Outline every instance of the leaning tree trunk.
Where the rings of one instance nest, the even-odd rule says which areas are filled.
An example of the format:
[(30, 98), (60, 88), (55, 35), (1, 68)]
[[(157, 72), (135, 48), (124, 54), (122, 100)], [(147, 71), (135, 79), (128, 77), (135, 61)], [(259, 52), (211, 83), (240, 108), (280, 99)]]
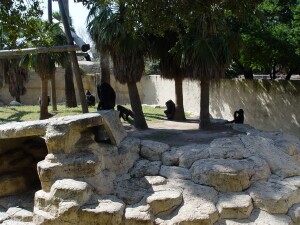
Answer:
[(41, 96), (40, 112), (40, 116), (39, 118), (40, 120), (47, 119), (51, 116), (50, 115), (48, 112), (48, 80), (44, 78), (41, 78)]
[(148, 129), (148, 126), (145, 119), (142, 109), (141, 102), (138, 91), (137, 86), (135, 82), (128, 82), (127, 85), (132, 109), (134, 113), (134, 126), (138, 129)]
[(102, 83), (106, 83), (110, 84), (110, 73), (109, 60), (109, 56), (108, 52), (102, 52), (100, 59), (101, 78), (101, 85)]
[(54, 73), (51, 77), (51, 95), (52, 109), (53, 111), (57, 111), (57, 104), (56, 89), (56, 82), (55, 75)]
[(182, 121), (186, 120), (184, 111), (183, 98), (183, 94), (182, 85), (183, 79), (181, 77), (177, 76), (175, 78), (175, 86), (176, 104), (176, 108), (174, 118), (176, 120)]
[(65, 89), (66, 103), (66, 107), (68, 108), (77, 107), (77, 104), (75, 91), (73, 77), (72, 66), (70, 62), (69, 61), (65, 69)]
[(201, 83), (200, 88), (201, 86), (200, 103), (200, 114), (199, 129), (204, 129), (208, 127), (210, 123), (209, 112), (209, 91), (210, 81), (207, 79), (201, 79)]

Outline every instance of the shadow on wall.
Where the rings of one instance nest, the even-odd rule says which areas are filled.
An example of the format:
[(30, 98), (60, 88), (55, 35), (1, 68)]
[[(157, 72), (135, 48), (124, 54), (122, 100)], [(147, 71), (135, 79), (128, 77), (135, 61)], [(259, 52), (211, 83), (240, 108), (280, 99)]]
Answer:
[(154, 75), (149, 75), (147, 76), (143, 76), (143, 81), (140, 83), (142, 84), (143, 96), (141, 96), (141, 101), (150, 105), (153, 105), (158, 104), (159, 101), (157, 93), (157, 83), (161, 80), (160, 76)]
[(300, 137), (300, 112), (299, 108), (300, 96), (300, 82), (294, 81), (280, 81), (258, 80), (223, 80), (211, 82), (211, 113), (214, 118), (223, 118), (228, 120), (232, 120), (234, 111), (242, 108), (245, 112), (245, 123), (253, 126), (258, 129), (269, 130), (279, 130), (291, 133)]

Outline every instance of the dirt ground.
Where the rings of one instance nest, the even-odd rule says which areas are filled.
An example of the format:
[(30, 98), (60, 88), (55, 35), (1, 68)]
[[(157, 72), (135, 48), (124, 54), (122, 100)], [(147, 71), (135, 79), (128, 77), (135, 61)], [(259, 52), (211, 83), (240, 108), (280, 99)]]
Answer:
[(162, 142), (170, 145), (171, 146), (180, 146), (189, 144), (194, 143), (209, 144), (213, 139), (224, 137), (229, 137), (234, 136), (241, 133), (234, 130), (229, 126), (223, 125), (225, 124), (215, 123), (207, 129), (203, 130), (199, 129), (199, 121), (196, 117), (192, 119), (188, 119), (184, 122), (165, 120), (161, 122), (156, 122), (148, 123), (149, 129), (145, 130), (137, 130), (131, 125), (125, 125), (125, 129), (127, 130), (128, 136), (144, 139)]

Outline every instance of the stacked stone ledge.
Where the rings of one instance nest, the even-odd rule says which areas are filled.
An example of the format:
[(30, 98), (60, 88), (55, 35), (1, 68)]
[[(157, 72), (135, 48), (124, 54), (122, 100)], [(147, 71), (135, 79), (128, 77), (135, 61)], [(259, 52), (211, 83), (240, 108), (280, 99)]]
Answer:
[[(219, 138), (208, 144), (196, 144), (174, 147), (158, 142), (127, 137), (116, 112), (104, 112), (100, 115), (96, 113), (47, 122), (44, 134), (48, 150), (48, 154), (44, 160), (38, 163), (38, 173), (43, 189), (35, 193), (35, 204), (31, 221), (30, 216), (8, 216), (8, 211), (4, 212), (4, 224), (14, 224), (13, 222), (40, 224), (90, 224), (119, 224), (123, 225), (150, 224), (170, 225), (175, 224), (260, 224), (300, 224), (300, 143), (298, 138), (279, 132), (265, 132), (256, 130), (246, 125), (232, 125), (234, 129), (245, 132), (246, 134), (228, 138)], [(95, 141), (95, 127), (100, 130), (99, 125), (104, 128), (112, 143), (110, 144)], [(0, 134), (4, 135), (0, 125)]]

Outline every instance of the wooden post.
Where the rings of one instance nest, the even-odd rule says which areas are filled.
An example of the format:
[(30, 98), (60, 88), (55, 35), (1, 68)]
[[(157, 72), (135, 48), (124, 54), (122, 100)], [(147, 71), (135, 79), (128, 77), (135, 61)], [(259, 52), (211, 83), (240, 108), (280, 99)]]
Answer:
[[(70, 52), (71, 62), (72, 60), (73, 71), (75, 75), (78, 90), (82, 108), (83, 113), (88, 113), (88, 106), (87, 104), (85, 95), (82, 81), (80, 71), (79, 65), (77, 59), (76, 53), (74, 52)], [(67, 16), (66, 15), (63, 3), (63, 0), (58, 0), (59, 7), (65, 31), (65, 32), (68, 42), (69, 45), (73, 45), (73, 40), (72, 38), (70, 29)]]

